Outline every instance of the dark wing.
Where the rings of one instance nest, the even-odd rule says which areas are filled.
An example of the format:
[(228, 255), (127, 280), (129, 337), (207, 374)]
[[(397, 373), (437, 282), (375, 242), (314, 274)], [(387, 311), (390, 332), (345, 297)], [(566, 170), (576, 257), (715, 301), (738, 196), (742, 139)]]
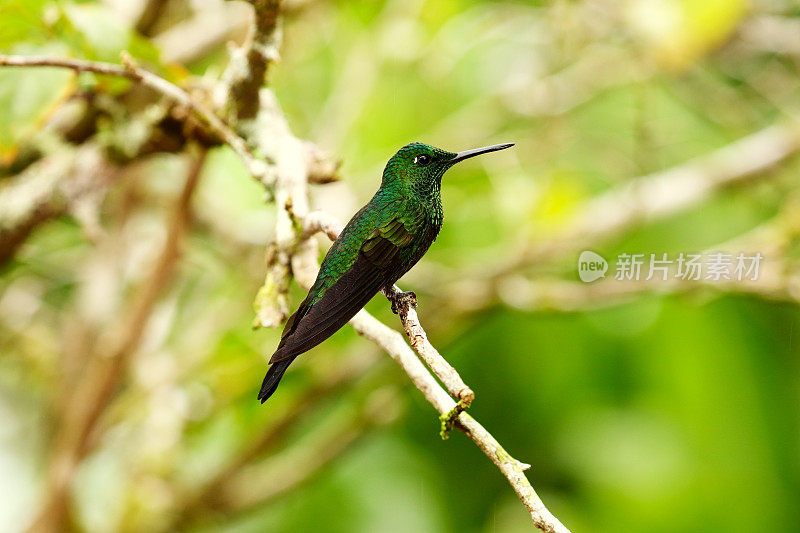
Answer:
[(404, 248), (411, 244), (413, 238), (406, 228), (402, 220), (395, 218), (376, 228), (364, 242), (354, 263), (336, 282), (327, 289), (321, 299), (310, 305), (308, 296), (287, 323), (277, 350), (269, 362), (274, 363), (293, 358), (319, 344), (332, 335), (348, 321), (384, 286), (392, 279), (393, 273), (403, 271)]

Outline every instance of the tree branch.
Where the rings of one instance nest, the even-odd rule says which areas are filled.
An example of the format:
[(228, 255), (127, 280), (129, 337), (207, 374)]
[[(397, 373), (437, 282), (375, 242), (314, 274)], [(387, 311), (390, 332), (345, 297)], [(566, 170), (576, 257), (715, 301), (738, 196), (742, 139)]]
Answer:
[(250, 27), (250, 31), (244, 45), (231, 51), (228, 67), (222, 79), (229, 85), (227, 102), (231, 108), (234, 117), (229, 117), (231, 121), (254, 119), (259, 111), (260, 102), (259, 91), (264, 83), (268, 65), (279, 57), (277, 47), (281, 34), (277, 31), (280, 8), (280, 0), (248, 0), (253, 7), (254, 22)]
[[(495, 438), (473, 418), (466, 413), (459, 413), (455, 426), (464, 432), (500, 470), (507, 479), (530, 514), (535, 525), (541, 530), (552, 533), (568, 533), (568, 529), (559, 522), (546, 508), (523, 473), (530, 466), (518, 461), (508, 454)], [(405, 341), (401, 334), (385, 325), (363, 309), (350, 322), (358, 334), (370, 340), (382, 348), (403, 368), (414, 384), (441, 415), (447, 415), (455, 409), (457, 404), (439, 384), (423, 365)]]
[(16, 250), (39, 224), (71, 211), (75, 213), (77, 207), (87, 200), (98, 198), (118, 174), (109, 163), (98, 146), (93, 143), (86, 143), (79, 148), (49, 155), (32, 164), (0, 188), (0, 266), (10, 259)]
[(209, 108), (192, 98), (186, 91), (166, 80), (138, 66), (128, 54), (123, 52), (122, 57), (123, 65), (93, 61), (45, 56), (18, 56), (0, 55), (0, 66), (17, 67), (54, 67), (71, 69), (77, 72), (89, 72), (126, 78), (144, 85), (191, 110), (215, 134), (235, 151), (249, 172), (254, 178), (270, 187), (274, 181), (267, 164), (254, 156), (246, 142)]
[(459, 414), (470, 406), (475, 396), (473, 391), (464, 382), (456, 370), (445, 360), (434, 346), (429, 341), (426, 333), (420, 324), (416, 310), (416, 296), (412, 302), (405, 298), (399, 299), (404, 293), (397, 285), (393, 285), (390, 291), (383, 290), (383, 294), (392, 302), (392, 309), (397, 311), (411, 345), (427, 365), (445, 386), (452, 397), (458, 400), (457, 405), (451, 410), (446, 413), (441, 414), (440, 419), (442, 423), (440, 434), (443, 439), (447, 439), (449, 433)]
[(288, 317), (290, 309), (288, 296), (289, 284), (293, 275), (302, 284), (313, 283), (317, 268), (317, 247), (315, 242), (302, 238), (302, 222), (309, 211), (308, 188), (308, 176), (314, 165), (307, 144), (294, 136), (273, 94), (268, 89), (262, 89), (259, 113), (249, 126), (252, 142), (274, 162), (275, 185), (274, 190), (277, 209), (274, 241), (269, 245), (267, 253), (267, 271), (264, 283), (257, 295), (255, 304), (256, 314), (255, 326), (277, 327)]
[[(535, 526), (544, 531), (555, 533), (568, 533), (568, 529), (564, 526), (548, 511), (524, 474), (529, 465), (520, 462), (508, 454), (494, 437), (473, 418), (459, 408), (462, 401), (461, 394), (470, 401), (474, 395), (470, 389), (464, 385), (457, 373), (441, 356), (428, 340), (415, 311), (411, 309), (400, 316), (413, 347), (428, 364), (442, 372), (449, 388), (455, 392), (454, 396), (460, 399), (458, 405), (437, 382), (404, 340), (401, 334), (382, 323), (365, 310), (361, 310), (350, 322), (358, 334), (372, 341), (386, 351), (403, 369), (415, 385), (440, 414), (440, 417), (455, 419), (455, 425), (469, 437), (500, 470), (507, 479), (530, 514)], [(327, 228), (331, 237), (339, 233), (333, 223), (333, 217), (316, 215), (303, 227), (306, 234), (315, 228)]]

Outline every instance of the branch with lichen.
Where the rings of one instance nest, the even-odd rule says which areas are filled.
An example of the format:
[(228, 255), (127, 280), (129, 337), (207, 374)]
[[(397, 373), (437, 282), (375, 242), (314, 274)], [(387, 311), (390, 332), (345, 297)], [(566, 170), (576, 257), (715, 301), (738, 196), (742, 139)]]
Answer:
[(442, 438), (447, 438), (447, 434), (452, 427), (454, 421), (460, 413), (470, 406), (475, 396), (473, 391), (464, 382), (456, 370), (447, 362), (430, 342), (419, 320), (416, 309), (416, 296), (410, 300), (401, 296), (405, 294), (395, 284), (388, 293), (384, 292), (385, 296), (392, 302), (393, 306), (400, 318), (407, 336), (411, 345), (437, 377), (445, 386), (453, 398), (457, 399), (458, 403), (452, 410), (447, 413), (442, 414)]
[(247, 120), (256, 118), (260, 105), (259, 91), (264, 83), (269, 64), (278, 59), (278, 47), (280, 40), (279, 22), (280, 8), (280, 0), (248, 0), (253, 7), (253, 22), (243, 45), (232, 49), (226, 71), (223, 76), (223, 83), (227, 85), (227, 93), (226, 100), (231, 112), (231, 118), (235, 120)]
[[(193, 113), (209, 130), (215, 136), (230, 147), (238, 155), (247, 171), (257, 180), (270, 188), (275, 182), (273, 166), (253, 154), (247, 141), (236, 132), (211, 109), (198, 99), (181, 88), (137, 65), (129, 55), (122, 53), (122, 65), (110, 63), (49, 56), (16, 56), (0, 55), (0, 66), (11, 67), (51, 67), (71, 69), (77, 73), (84, 72), (127, 78), (149, 88)], [(0, 252), (0, 262), (8, 258), (36, 225), (64, 212), (66, 204), (61, 200), (64, 196), (56, 187), (43, 187), (40, 192), (34, 191), (31, 201), (19, 201), (19, 194), (14, 194), (10, 187), (6, 187), (0, 197), (0, 210), (6, 215), (0, 215), (0, 234), (3, 248)], [(288, 137), (284, 139), (270, 139), (260, 136), (260, 151), (280, 157), (281, 152), (273, 150), (274, 145), (282, 147), (291, 145), (293, 153), (302, 154), (304, 168), (302, 172), (310, 183), (324, 184), (336, 181), (339, 163), (311, 143), (297, 139), (290, 135), (281, 114), (274, 109), (256, 123), (263, 125), (273, 119), (283, 121), (283, 127), (278, 134)], [(267, 298), (281, 298), (289, 288), (280, 280), (286, 280), (289, 256), (276, 248), (274, 258), (270, 263), (275, 265), (273, 277), (278, 286), (273, 290), (266, 290)], [(31, 170), (53, 181), (62, 176), (72, 175), (66, 163), (54, 168), (55, 161), (61, 161), (65, 158), (56, 156), (41, 162)], [(47, 194), (50, 201), (32, 202), (42, 194)], [(125, 149), (130, 151), (132, 140), (126, 137)], [(142, 140), (140, 149), (147, 149), (146, 140)], [(21, 207), (28, 205), (32, 207), (23, 213)], [(11, 212), (20, 214), (11, 221)], [(4, 201), (13, 196), (14, 202)], [(20, 187), (27, 191), (30, 187)]]
[(193, 98), (182, 88), (138, 66), (128, 54), (123, 52), (121, 57), (123, 65), (93, 61), (47, 56), (18, 56), (0, 55), (0, 66), (13, 67), (54, 67), (71, 69), (78, 73), (85, 72), (126, 78), (139, 83), (191, 110), (207, 127), (236, 152), (251, 175), (266, 185), (271, 185), (272, 179), (268, 165), (254, 156), (246, 141), (234, 131), (207, 106)]
[(313, 241), (303, 238), (303, 220), (309, 211), (308, 188), (308, 176), (317, 169), (317, 160), (309, 149), (308, 144), (294, 136), (273, 94), (267, 88), (260, 91), (261, 101), (258, 114), (252, 122), (251, 142), (273, 162), (274, 188), (274, 200), (277, 208), (274, 239), (267, 247), (267, 270), (264, 283), (258, 293), (254, 305), (256, 313), (255, 326), (277, 327), (288, 317), (290, 309), (288, 298), (289, 285), (292, 277), (297, 278), (301, 285), (313, 283), (317, 267), (317, 247)]

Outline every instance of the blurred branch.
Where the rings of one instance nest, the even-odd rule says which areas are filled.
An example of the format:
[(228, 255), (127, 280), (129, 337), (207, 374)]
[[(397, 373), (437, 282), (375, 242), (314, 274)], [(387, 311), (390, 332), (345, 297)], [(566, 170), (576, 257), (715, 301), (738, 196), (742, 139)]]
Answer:
[(792, 56), (800, 55), (800, 21), (793, 17), (785, 17), (762, 15), (746, 19), (739, 30), (741, 41), (736, 42), (761, 52), (784, 54)]
[(251, 9), (246, 4), (237, 2), (225, 2), (220, 4), (213, 3), (196, 12), (192, 16), (173, 25), (156, 35), (152, 40), (161, 52), (162, 62), (188, 64), (201, 59), (230, 40), (238, 41), (248, 30), (252, 16)]
[(190, 202), (197, 185), (205, 157), (204, 153), (192, 161), (184, 187), (174, 206), (165, 241), (159, 256), (148, 277), (142, 282), (128, 311), (119, 324), (112, 330), (111, 341), (115, 345), (107, 347), (96, 346), (93, 354), (77, 383), (64, 387), (65, 398), (58, 431), (55, 438), (53, 455), (44, 504), (30, 531), (35, 532), (62, 531), (69, 520), (68, 495), (73, 475), (81, 459), (88, 453), (93, 433), (101, 416), (113, 398), (130, 360), (137, 348), (153, 308), (174, 274), (176, 262), (180, 254), (180, 243), (190, 219)]
[[(360, 352), (357, 356), (336, 367), (336, 371), (326, 373), (319, 381), (304, 391), (300, 397), (294, 399), (291, 405), (242, 451), (236, 453), (231, 462), (221, 469), (212, 477), (197, 487), (192, 487), (186, 499), (177, 506), (180, 510), (180, 517), (174, 521), (179, 524), (190, 520), (206, 508), (220, 508), (219, 495), (230, 491), (227, 487), (245, 471), (253, 467), (258, 459), (267, 455), (285, 440), (286, 435), (296, 424), (324, 401), (368, 372), (377, 361), (374, 353)], [(282, 492), (289, 491), (286, 486)]]
[(122, 58), (123, 65), (74, 59), (45, 56), (16, 56), (0, 55), (0, 66), (19, 67), (55, 67), (72, 69), (77, 72), (89, 72), (126, 78), (142, 84), (191, 110), (199, 118), (217, 135), (236, 152), (251, 175), (269, 187), (273, 180), (266, 163), (255, 157), (245, 141), (211, 110), (202, 103), (195, 100), (184, 90), (168, 81), (138, 66), (128, 54), (123, 53)]
[(39, 224), (68, 212), (76, 213), (88, 211), (79, 207), (101, 199), (105, 189), (117, 174), (116, 170), (109, 164), (99, 147), (92, 143), (87, 143), (74, 150), (67, 150), (47, 156), (31, 165), (0, 189), (0, 266), (6, 262)]
[(152, 36), (154, 28), (161, 17), (169, 1), (170, 0), (144, 0), (142, 9), (135, 24), (135, 29), (144, 36)]
[(242, 511), (258, 506), (263, 506), (288, 493), (318, 475), (320, 471), (348, 450), (372, 429), (390, 423), (400, 415), (398, 391), (391, 387), (374, 391), (363, 400), (356, 413), (348, 413), (341, 424), (322, 438), (308, 446), (300, 445), (263, 464), (252, 465), (238, 472), (232, 477), (214, 494), (213, 508), (223, 511)]
[(538, 260), (552, 261), (567, 254), (594, 246), (637, 225), (665, 217), (700, 203), (722, 188), (759, 177), (800, 150), (800, 121), (771, 126), (680, 166), (639, 178), (595, 198), (576, 211), (580, 214), (564, 228), (556, 232), (545, 242), (529, 246), (516, 258), (490, 270), (489, 277), (496, 278), (513, 272)]
[(235, 118), (241, 120), (254, 119), (259, 111), (260, 100), (259, 91), (264, 83), (268, 65), (279, 58), (277, 47), (281, 37), (278, 29), (280, 0), (248, 0), (253, 7), (254, 22), (250, 27), (250, 31), (243, 46), (232, 49), (223, 81), (228, 85), (228, 94), (227, 101)]
[[(516, 113), (534, 117), (562, 115), (586, 102), (604, 90), (617, 86), (639, 82), (652, 75), (652, 71), (622, 46), (597, 45), (585, 48), (574, 63), (557, 72), (552, 73), (537, 79), (521, 79), (517, 77), (497, 85), (494, 92), (501, 97), (503, 104)], [(604, 72), (604, 76), (598, 76), (597, 72)]]
[(500, 299), (504, 304), (526, 311), (553, 310), (567, 312), (588, 311), (594, 309), (622, 304), (645, 294), (659, 294), (664, 295), (694, 293), (705, 291), (712, 291), (722, 293), (751, 294), (772, 300), (800, 302), (800, 289), (796, 275), (770, 277), (756, 282), (731, 280), (721, 281), (671, 279), (654, 281), (626, 281), (612, 279), (591, 283), (558, 280), (532, 281), (522, 277), (506, 280), (500, 290)]
[(711, 291), (722, 293), (748, 294), (771, 300), (800, 303), (800, 267), (797, 262), (787, 259), (787, 250), (793, 246), (800, 232), (800, 199), (793, 196), (776, 216), (745, 234), (740, 235), (728, 242), (717, 244), (702, 251), (705, 257), (717, 251), (727, 251), (744, 250), (761, 253), (764, 258), (759, 267), (758, 278), (745, 280), (683, 279), (670, 275), (666, 280), (655, 278), (651, 280), (618, 280), (613, 278), (590, 283), (556, 280), (530, 280), (520, 275), (508, 276), (498, 283), (498, 298), (507, 305), (528, 311), (548, 309), (570, 312), (620, 304), (646, 293), (677, 294)]

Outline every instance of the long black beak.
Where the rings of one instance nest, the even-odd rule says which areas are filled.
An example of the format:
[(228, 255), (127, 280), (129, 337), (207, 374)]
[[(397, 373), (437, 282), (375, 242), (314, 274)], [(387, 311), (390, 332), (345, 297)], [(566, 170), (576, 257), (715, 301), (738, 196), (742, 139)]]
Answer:
[(479, 148), (458, 152), (455, 157), (450, 160), (451, 165), (456, 163), (472, 157), (491, 152), (505, 149), (514, 146), (514, 143), (504, 143), (495, 145)]

